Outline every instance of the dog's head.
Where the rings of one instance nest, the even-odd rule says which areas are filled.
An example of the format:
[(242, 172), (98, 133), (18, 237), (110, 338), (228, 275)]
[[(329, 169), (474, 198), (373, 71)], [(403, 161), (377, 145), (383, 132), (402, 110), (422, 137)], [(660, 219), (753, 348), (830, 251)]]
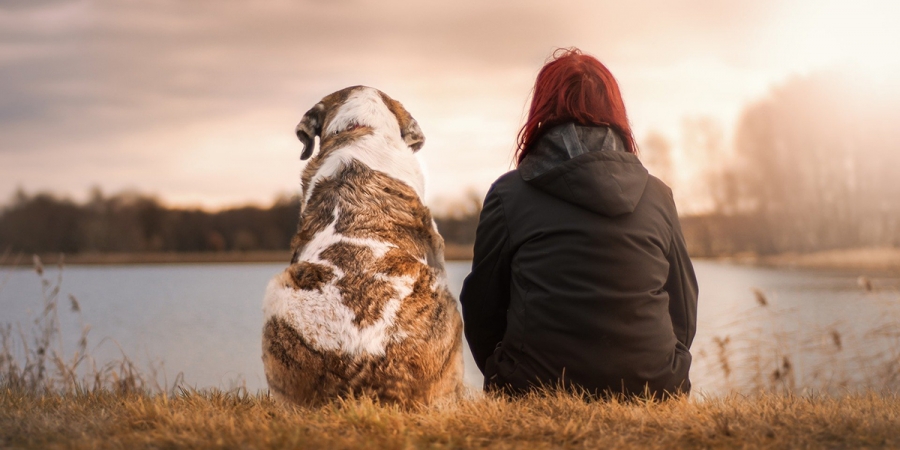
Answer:
[(419, 150), (424, 143), (424, 136), (418, 124), (400, 103), (375, 88), (363, 86), (352, 86), (333, 93), (325, 97), (305, 114), (296, 128), (296, 135), (304, 146), (301, 156), (302, 161), (308, 159), (313, 153), (315, 145), (315, 137), (320, 137), (320, 148), (324, 149), (375, 132), (382, 133), (399, 138), (414, 152)]

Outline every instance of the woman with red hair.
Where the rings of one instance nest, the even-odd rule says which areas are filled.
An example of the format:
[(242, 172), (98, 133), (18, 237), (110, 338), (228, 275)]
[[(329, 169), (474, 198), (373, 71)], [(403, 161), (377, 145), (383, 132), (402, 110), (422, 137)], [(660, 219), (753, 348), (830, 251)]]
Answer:
[(576, 49), (559, 50), (538, 74), (527, 121), (518, 135), (517, 169), (498, 178), (487, 194), (477, 230), (472, 272), (466, 279), (460, 296), (467, 340), (485, 380), (485, 389), (520, 394), (540, 385), (582, 389), (594, 395), (647, 395), (662, 397), (689, 392), (690, 345), (695, 335), (698, 287), (682, 234), (671, 190), (641, 165), (617, 82), (604, 64)]

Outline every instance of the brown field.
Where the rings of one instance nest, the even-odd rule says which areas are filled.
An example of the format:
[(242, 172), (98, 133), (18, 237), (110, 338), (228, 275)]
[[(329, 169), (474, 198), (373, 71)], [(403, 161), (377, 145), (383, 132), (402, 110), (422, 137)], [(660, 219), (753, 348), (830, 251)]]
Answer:
[(847, 448), (900, 447), (900, 398), (892, 394), (857, 394), (838, 398), (766, 394), (757, 396), (710, 399), (683, 399), (666, 402), (589, 402), (561, 393), (546, 393), (519, 400), (491, 397), (472, 398), (449, 406), (406, 411), (364, 399), (339, 401), (318, 409), (285, 408), (264, 395), (215, 391), (186, 391), (176, 395), (118, 394), (108, 390), (78, 393), (40, 395), (8, 390), (0, 391), (0, 448), (349, 448), (581, 448)]

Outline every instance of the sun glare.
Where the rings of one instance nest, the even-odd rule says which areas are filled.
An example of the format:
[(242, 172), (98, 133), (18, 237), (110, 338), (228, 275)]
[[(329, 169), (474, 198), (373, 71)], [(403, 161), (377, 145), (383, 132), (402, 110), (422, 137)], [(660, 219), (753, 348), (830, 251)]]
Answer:
[(896, 27), (896, 20), (900, 15), (900, 3), (889, 1), (865, 1), (852, 3), (836, 1), (814, 1), (800, 7), (795, 5), (798, 10), (796, 14), (791, 14), (795, 21), (783, 24), (782, 33), (783, 41), (779, 48), (785, 58), (794, 59), (797, 64), (808, 65), (806, 69), (837, 64), (853, 64), (864, 70), (880, 71), (886, 68), (896, 68), (900, 63), (900, 55), (896, 48), (900, 40), (900, 28)]

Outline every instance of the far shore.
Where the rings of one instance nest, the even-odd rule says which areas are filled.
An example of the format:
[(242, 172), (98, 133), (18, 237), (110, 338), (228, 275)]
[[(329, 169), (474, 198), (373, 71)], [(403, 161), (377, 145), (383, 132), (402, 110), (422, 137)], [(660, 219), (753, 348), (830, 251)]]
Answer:
[[(57, 265), (61, 262), (67, 265), (117, 265), (140, 264), (204, 264), (227, 263), (282, 263), (287, 264), (291, 258), (291, 251), (232, 251), (228, 252), (134, 252), (112, 253), (88, 253), (68, 254), (54, 253), (38, 255), (42, 263), (47, 266)], [(472, 248), (468, 246), (447, 245), (445, 249), (445, 259), (449, 261), (467, 261), (472, 259)], [(33, 264), (32, 254), (12, 253), (3, 258), (0, 254), (0, 266), (29, 267)]]
[[(805, 253), (788, 253), (772, 255), (740, 254), (708, 258), (695, 256), (693, 260), (711, 260), (758, 266), (841, 271), (855, 271), (876, 274), (900, 274), (900, 248), (855, 248)], [(289, 263), (291, 256), (290, 251), (251, 251), (241, 252), (196, 252), (190, 253), (168, 252), (96, 253), (64, 254), (39, 254), (42, 264), (49, 266), (58, 265), (61, 261), (67, 265), (177, 264), (254, 263)], [(472, 246), (447, 245), (444, 258), (449, 261), (471, 261), (473, 254)], [(0, 258), (0, 266), (32, 266), (32, 255), (19, 253)]]
[(873, 274), (900, 274), (900, 248), (858, 248), (829, 250), (807, 253), (787, 253), (772, 255), (741, 254), (707, 259), (733, 262), (741, 264), (773, 267), (862, 272)]

